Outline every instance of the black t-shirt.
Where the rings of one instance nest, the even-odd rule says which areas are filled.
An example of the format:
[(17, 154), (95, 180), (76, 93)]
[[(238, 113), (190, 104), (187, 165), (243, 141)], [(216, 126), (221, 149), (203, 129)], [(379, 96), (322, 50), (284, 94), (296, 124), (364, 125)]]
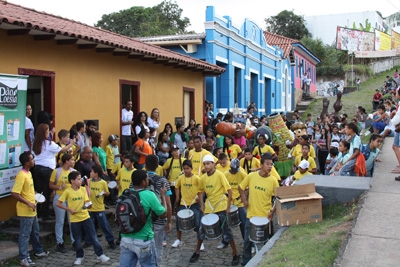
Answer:
[(92, 167), (96, 164), (92, 161), (86, 161), (82, 159), (80, 159), (77, 163), (76, 161), (74, 168), (81, 173), (81, 177), (87, 176), (86, 177), (90, 178), (90, 173), (92, 169)]

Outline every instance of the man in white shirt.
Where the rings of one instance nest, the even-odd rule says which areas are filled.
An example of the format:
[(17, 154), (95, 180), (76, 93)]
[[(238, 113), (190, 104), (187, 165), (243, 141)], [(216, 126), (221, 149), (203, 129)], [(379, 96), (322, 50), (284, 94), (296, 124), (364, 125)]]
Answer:
[(125, 150), (130, 151), (132, 146), (132, 127), (134, 115), (132, 109), (132, 101), (130, 100), (126, 100), (124, 109), (122, 109), (121, 120), (122, 129), (121, 132), (121, 151)]
[(32, 122), (29, 118), (32, 114), (32, 107), (28, 104), (26, 107), (26, 111), (25, 130), (25, 142), (24, 151), (31, 151), (34, 137), (34, 127)]

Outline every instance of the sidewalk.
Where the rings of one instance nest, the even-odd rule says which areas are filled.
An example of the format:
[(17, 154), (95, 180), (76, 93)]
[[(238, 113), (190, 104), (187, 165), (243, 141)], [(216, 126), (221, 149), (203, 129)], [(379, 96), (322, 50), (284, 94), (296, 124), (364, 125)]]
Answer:
[(397, 165), (397, 161), (392, 148), (393, 138), (386, 138), (379, 157), (383, 161), (377, 164), (371, 187), (365, 198), (350, 237), (342, 257), (335, 266), (345, 267), (372, 266), (400, 266), (400, 254), (399, 250), (400, 240), (400, 233), (399, 229), (400, 221), (400, 182), (394, 180), (394, 177), (400, 175), (389, 173)]

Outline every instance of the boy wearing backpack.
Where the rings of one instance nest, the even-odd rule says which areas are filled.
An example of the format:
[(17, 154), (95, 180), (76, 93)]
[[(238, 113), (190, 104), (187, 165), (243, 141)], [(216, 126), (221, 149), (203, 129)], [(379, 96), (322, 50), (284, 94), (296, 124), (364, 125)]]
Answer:
[[(76, 252), (76, 259), (73, 265), (81, 265), (84, 257), (84, 251), (82, 245), (82, 237), (83, 231), (91, 239), (97, 259), (101, 262), (107, 262), (110, 258), (103, 254), (103, 250), (98, 240), (94, 225), (89, 215), (88, 210), (91, 206), (88, 195), (85, 188), (81, 187), (82, 181), (81, 174), (77, 171), (72, 171), (68, 176), (68, 180), (71, 185), (71, 188), (66, 189), (57, 202), (56, 206), (69, 212), (70, 214), (71, 228), (73, 236), (75, 240)], [(62, 204), (67, 201), (68, 203), (68, 208)]]
[(136, 266), (138, 261), (141, 266), (156, 266), (156, 255), (154, 237), (154, 233), (152, 227), (152, 220), (150, 212), (154, 212), (156, 215), (161, 217), (166, 215), (166, 201), (165, 196), (167, 191), (165, 183), (160, 189), (161, 205), (155, 193), (149, 190), (145, 190), (149, 185), (149, 179), (145, 170), (137, 170), (132, 173), (132, 183), (134, 191), (138, 191), (140, 207), (143, 208), (145, 214), (147, 215), (145, 224), (138, 231), (130, 233), (123, 233), (121, 241), (120, 262), (120, 267), (125, 267)]

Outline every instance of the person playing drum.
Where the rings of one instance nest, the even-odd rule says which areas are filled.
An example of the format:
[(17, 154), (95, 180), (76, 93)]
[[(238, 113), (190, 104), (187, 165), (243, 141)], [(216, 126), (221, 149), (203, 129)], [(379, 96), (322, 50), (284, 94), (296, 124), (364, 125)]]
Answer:
[[(275, 211), (275, 207), (272, 207), (272, 198), (274, 195), (274, 189), (279, 186), (277, 179), (270, 174), (273, 166), (272, 155), (269, 153), (264, 153), (261, 158), (261, 168), (259, 171), (248, 174), (238, 187), (244, 207), (247, 207), (247, 218), (245, 226), (245, 231), (242, 266), (246, 265), (252, 257), (251, 250), (252, 245), (250, 239), (250, 219), (255, 216), (262, 217), (267, 217), (271, 222)], [(245, 191), (247, 187), (249, 190), (249, 199), (246, 198)]]
[[(199, 176), (192, 174), (192, 162), (189, 160), (184, 160), (182, 164), (183, 168), (184, 174), (180, 175), (176, 183), (175, 188), (175, 196), (176, 194), (175, 207), (177, 208), (178, 212), (182, 210), (187, 208), (193, 211), (194, 215), (194, 222), (195, 226), (194, 231), (198, 232), (200, 225), (200, 221), (202, 216), (202, 212), (200, 208), (198, 199), (202, 199), (202, 193), (199, 189), (199, 185), (201, 181)], [(179, 227), (179, 220), (176, 220), (177, 238), (172, 245), (173, 248), (175, 248), (182, 245), (181, 239), (182, 233)], [(182, 199), (180, 199), (180, 194), (182, 195)]]
[(232, 204), (238, 207), (240, 223), (239, 227), (242, 235), (243, 240), (244, 238), (244, 229), (246, 221), (246, 211), (242, 202), (240, 194), (238, 190), (239, 185), (244, 179), (247, 175), (245, 171), (240, 167), (240, 161), (236, 158), (231, 161), (230, 166), (230, 170), (224, 173), (231, 187), (232, 193)]
[[(202, 158), (203, 160), (204, 156), (208, 155), (212, 156), (212, 154), (208, 151), (207, 150), (202, 148), (202, 144), (201, 137), (196, 135), (193, 139), (194, 145), (194, 149), (190, 150), (188, 157), (188, 159), (192, 161), (193, 169), (192, 168), (192, 173), (196, 175), (201, 176), (204, 172)], [(219, 159), (213, 156), (215, 162)]]
[[(231, 245), (233, 257), (231, 264), (235, 266), (239, 264), (240, 256), (237, 251), (232, 232), (227, 221), (227, 216), (230, 212), (230, 208), (232, 196), (232, 190), (224, 174), (221, 172), (215, 169), (215, 161), (213, 155), (207, 155), (203, 157), (203, 162), (206, 173), (201, 176), (201, 182), (199, 188), (207, 194), (206, 202), (204, 207), (202, 198), (199, 199), (200, 206), (200, 210), (207, 214), (213, 213), (218, 216), (221, 224), (223, 240), (222, 241), (224, 246)], [(198, 238), (196, 250), (190, 259), (191, 263), (197, 262), (200, 256), (200, 247), (203, 241), (207, 237), (202, 225), (201, 224), (198, 234)], [(227, 198), (224, 193), (229, 193)]]

